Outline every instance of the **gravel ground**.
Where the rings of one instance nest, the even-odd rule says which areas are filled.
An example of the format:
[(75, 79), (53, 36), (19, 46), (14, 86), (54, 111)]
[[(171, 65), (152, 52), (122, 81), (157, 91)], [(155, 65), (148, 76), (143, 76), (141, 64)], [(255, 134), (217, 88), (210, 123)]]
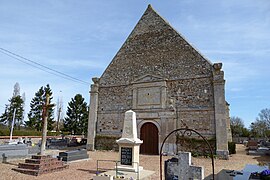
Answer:
[[(0, 179), (7, 180), (13, 179), (28, 180), (32, 179), (47, 180), (61, 179), (76, 180), (92, 179), (96, 171), (96, 164), (97, 160), (117, 160), (118, 154), (117, 152), (103, 151), (97, 151), (93, 152), (89, 152), (90, 159), (88, 160), (73, 162), (69, 164), (69, 169), (62, 171), (49, 174), (45, 174), (37, 177), (35, 176), (27, 175), (13, 171), (12, 168), (17, 166), (19, 162), (24, 162), (21, 160), (12, 161), (5, 164), (0, 162), (0, 170), (1, 174)], [(245, 147), (242, 145), (237, 145), (237, 154), (230, 156), (230, 160), (223, 160), (215, 159), (215, 173), (217, 173), (222, 169), (229, 169), (240, 170), (244, 168), (245, 164), (259, 164), (266, 163), (270, 162), (270, 156), (249, 156), (245, 154)], [(140, 164), (144, 169), (149, 170), (155, 171), (155, 174), (152, 175), (150, 179), (154, 180), (159, 179), (159, 156), (140, 155)], [(203, 158), (191, 158), (194, 165), (204, 166), (205, 170), (205, 177), (211, 174), (211, 159)], [(113, 168), (115, 164), (111, 163), (104, 163), (100, 165), (105, 168)], [(171, 157), (163, 157), (163, 161), (169, 158)]]

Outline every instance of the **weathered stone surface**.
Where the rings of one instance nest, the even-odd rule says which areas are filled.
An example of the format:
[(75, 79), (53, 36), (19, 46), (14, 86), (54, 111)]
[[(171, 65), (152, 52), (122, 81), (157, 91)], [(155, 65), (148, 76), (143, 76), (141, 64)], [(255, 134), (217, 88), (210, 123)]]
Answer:
[[(228, 112), (226, 112), (226, 103), (224, 93), (224, 85), (225, 81), (221, 63), (213, 64), (206, 59), (194, 48), (175, 30), (149, 6), (121, 48), (117, 53), (99, 80), (94, 83), (98, 88), (98, 94), (97, 101), (90, 108), (90, 112), (96, 113), (96, 122), (90, 117), (89, 126), (96, 127), (96, 133), (100, 135), (109, 135), (120, 136), (123, 130), (124, 112), (130, 109), (136, 112), (138, 131), (138, 136), (140, 136), (140, 128), (144, 123), (149, 122), (153, 123), (159, 130), (159, 148), (164, 138), (174, 129), (187, 126), (198, 131), (209, 138), (216, 138), (218, 141), (217, 145), (219, 150), (227, 150), (227, 134), (229, 130)], [(170, 150), (174, 148), (171, 144), (173, 140), (172, 138), (170, 144)], [(91, 100), (93, 94), (91, 89)]]

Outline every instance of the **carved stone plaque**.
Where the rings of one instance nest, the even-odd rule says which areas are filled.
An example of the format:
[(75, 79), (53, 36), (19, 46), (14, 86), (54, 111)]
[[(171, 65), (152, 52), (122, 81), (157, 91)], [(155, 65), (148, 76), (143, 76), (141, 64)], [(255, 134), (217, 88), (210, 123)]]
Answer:
[(160, 105), (161, 103), (161, 91), (160, 87), (140, 87), (139, 89), (138, 87), (137, 104), (139, 106), (143, 106), (156, 105)]

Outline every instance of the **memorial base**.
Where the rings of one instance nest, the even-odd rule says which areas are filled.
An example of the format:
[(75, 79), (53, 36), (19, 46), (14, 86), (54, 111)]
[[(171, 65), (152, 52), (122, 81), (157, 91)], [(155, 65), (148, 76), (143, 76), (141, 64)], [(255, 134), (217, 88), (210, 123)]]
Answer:
[(141, 166), (137, 167), (125, 166), (117, 166), (117, 170), (120, 171), (135, 172), (139, 172), (143, 170), (143, 167)]
[[(139, 172), (122, 171), (117, 171), (117, 174), (115, 170), (110, 170), (112, 171), (107, 171), (98, 175), (93, 177), (93, 180), (112, 180), (108, 178), (111, 178), (124, 180), (128, 180), (135, 179), (133, 180), (145, 179), (143, 180), (150, 179), (154, 179), (150, 177), (156, 172), (147, 170), (142, 170), (138, 173)], [(94, 178), (96, 177), (101, 177), (99, 178)]]

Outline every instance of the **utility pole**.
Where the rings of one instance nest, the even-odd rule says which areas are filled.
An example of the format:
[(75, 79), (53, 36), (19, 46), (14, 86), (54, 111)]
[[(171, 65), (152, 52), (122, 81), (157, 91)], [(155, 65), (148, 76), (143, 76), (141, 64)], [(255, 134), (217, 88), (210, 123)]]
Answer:
[(54, 106), (53, 104), (49, 104), (49, 98), (50, 98), (49, 94), (46, 94), (46, 101), (44, 106), (43, 104), (43, 109), (42, 116), (43, 124), (42, 135), (41, 150), (40, 155), (45, 155), (46, 142), (47, 130), (47, 124), (48, 114), (48, 110), (49, 108)]

